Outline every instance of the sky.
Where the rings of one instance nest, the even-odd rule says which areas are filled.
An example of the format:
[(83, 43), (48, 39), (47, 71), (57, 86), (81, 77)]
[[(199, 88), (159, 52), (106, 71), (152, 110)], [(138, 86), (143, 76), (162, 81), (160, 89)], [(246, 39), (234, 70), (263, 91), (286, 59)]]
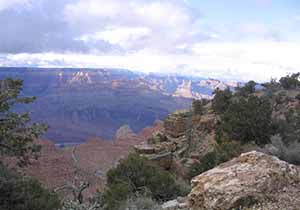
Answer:
[(294, 72), (300, 71), (300, 23), (300, 0), (295, 0), (0, 0), (0, 66), (68, 67), (91, 68), (122, 68), (144, 72), (173, 73), (230, 80), (246, 81), (252, 79), (258, 81), (264, 81)]

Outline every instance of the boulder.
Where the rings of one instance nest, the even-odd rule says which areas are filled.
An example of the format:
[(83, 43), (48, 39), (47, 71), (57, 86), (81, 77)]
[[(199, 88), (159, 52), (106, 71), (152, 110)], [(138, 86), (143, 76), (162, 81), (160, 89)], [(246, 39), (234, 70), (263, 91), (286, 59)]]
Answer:
[[(297, 193), (292, 193), (296, 198), (300, 196), (299, 184), (300, 180), (300, 170), (295, 166), (280, 160), (276, 157), (253, 151), (254, 152), (245, 153), (238, 157), (198, 176), (192, 179), (192, 190), (188, 197), (188, 202), (191, 209), (196, 210), (227, 210), (246, 205), (250, 206), (254, 203), (270, 200), (273, 202), (280, 202), (280, 196), (284, 195), (283, 188), (286, 194), (288, 192), (295, 192)], [(299, 198), (291, 201), (283, 209), (288, 209), (293, 206), (295, 207), (300, 204), (292, 202), (299, 202)]]

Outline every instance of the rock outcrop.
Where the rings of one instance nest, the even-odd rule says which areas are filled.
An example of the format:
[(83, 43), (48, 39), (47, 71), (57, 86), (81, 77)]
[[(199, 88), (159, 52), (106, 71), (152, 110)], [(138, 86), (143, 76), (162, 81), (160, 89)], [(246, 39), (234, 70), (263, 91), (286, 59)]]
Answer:
[(115, 139), (119, 139), (122, 140), (122, 139), (124, 140), (137, 138), (137, 134), (135, 134), (132, 130), (129, 125), (126, 124), (126, 125), (121, 126), (117, 131), (115, 137)]
[(236, 208), (242, 206), (250, 206), (256, 203), (268, 203), (268, 207), (263, 209), (274, 209), (299, 209), (300, 203), (300, 170), (295, 166), (282, 161), (275, 157), (254, 151), (253, 152), (245, 153), (238, 157), (198, 176), (192, 179), (192, 190), (188, 197), (189, 205), (192, 210), (227, 210)]
[(147, 141), (135, 146), (136, 152), (159, 164), (161, 166), (166, 169), (171, 169), (178, 174), (182, 176), (187, 176), (189, 170), (192, 165), (199, 162), (202, 157), (213, 149), (215, 144), (215, 134), (214, 130), (216, 122), (216, 119), (214, 115), (210, 113), (206, 113), (203, 115), (196, 115), (190, 110), (181, 110), (169, 115), (165, 120), (162, 129), (151, 137)]
[(184, 152), (187, 148), (187, 138), (185, 134), (187, 129), (187, 122), (189, 119), (189, 112), (185, 111), (180, 111), (182, 112), (177, 112), (168, 116), (163, 125), (163, 129), (156, 133), (146, 141), (140, 144), (135, 146), (136, 152), (159, 164), (162, 168), (169, 169), (173, 167), (174, 157), (179, 155)]
[(164, 123), (165, 133), (171, 137), (176, 138), (184, 135), (188, 125), (188, 121), (190, 116), (189, 112), (188, 112), (184, 110), (182, 111), (178, 111), (170, 115), (165, 119)]

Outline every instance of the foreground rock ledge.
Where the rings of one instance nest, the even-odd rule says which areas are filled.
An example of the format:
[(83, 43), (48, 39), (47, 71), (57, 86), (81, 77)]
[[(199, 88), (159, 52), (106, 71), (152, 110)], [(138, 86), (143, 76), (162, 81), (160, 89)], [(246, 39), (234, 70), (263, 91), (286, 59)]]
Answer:
[[(286, 205), (283, 209), (298, 209), (293, 207), (300, 206), (299, 195), (300, 197), (300, 187), (299, 183), (300, 179), (300, 170), (295, 166), (282, 161), (275, 157), (258, 152), (255, 151), (242, 154), (241, 156), (223, 164), (192, 179), (192, 190), (188, 197), (189, 207), (194, 210), (226, 210), (258, 202), (277, 202), (281, 205)], [(289, 196), (291, 193), (291, 199)]]

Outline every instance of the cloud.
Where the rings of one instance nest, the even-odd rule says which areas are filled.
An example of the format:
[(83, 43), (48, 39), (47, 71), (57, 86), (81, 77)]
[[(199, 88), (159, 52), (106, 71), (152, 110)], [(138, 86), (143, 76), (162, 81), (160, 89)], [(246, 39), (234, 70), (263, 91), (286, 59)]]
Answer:
[(108, 28), (104, 31), (97, 32), (89, 34), (85, 34), (78, 38), (78, 40), (81, 40), (87, 43), (93, 41), (103, 40), (113, 45), (117, 45), (119, 46), (123, 49), (127, 51), (129, 50), (142, 48), (143, 40), (150, 36), (151, 35), (151, 31), (149, 28), (145, 27), (110, 27), (112, 28)]
[[(66, 5), (64, 12), (65, 19), (70, 25), (73, 30), (80, 30), (84, 32), (83, 37), (88, 37), (101, 40), (103, 38), (110, 43), (122, 45), (128, 50), (140, 50), (146, 48), (167, 51), (177, 51), (176, 46), (181, 46), (186, 45), (186, 47), (194, 43), (196, 39), (209, 38), (195, 26), (197, 18), (193, 15), (193, 11), (182, 1), (151, 1), (133, 0), (129, 1), (117, 0), (112, 0), (108, 1), (102, 0), (80, 0), (79, 2)], [(107, 39), (108, 33), (112, 38)]]
[(230, 42), (224, 43), (199, 43), (193, 47), (193, 54), (182, 54), (154, 53), (150, 50), (145, 50), (125, 55), (93, 55), (71, 54), (57, 54), (53, 53), (39, 54), (20, 54), (7, 56), (0, 64), (4, 65), (15, 64), (22, 66), (29, 66), (33, 64), (42, 67), (59, 67), (63, 66), (67, 67), (88, 68), (121, 68), (137, 70), (147, 73), (152, 72), (174, 73), (231, 80), (247, 81), (251, 79), (258, 81), (266, 81), (273, 77), (278, 78), (292, 72), (297, 72), (300, 65), (298, 57), (300, 53), (300, 43), (273, 42), (239, 43), (234, 43)]
[(210, 38), (207, 34), (201, 32), (195, 25), (197, 19), (193, 11), (184, 1), (178, 0), (153, 0), (149, 1), (143, 0), (130, 0), (128, 1), (120, 0), (20, 0), (0, 1), (0, 21), (1, 29), (0, 40), (6, 40), (0, 43), (0, 53), (25, 53), (56, 52), (60, 53), (67, 52), (96, 53), (123, 53), (128, 50), (133, 51), (142, 50), (146, 48), (156, 49), (157, 51), (161, 51), (175, 52), (185, 50), (196, 41)]
[[(86, 53), (90, 51), (90, 45), (75, 39), (78, 35), (78, 32), (70, 30), (67, 22), (63, 20), (63, 16), (64, 6), (71, 0), (27, 0), (29, 1), (13, 0), (5, 10), (0, 11), (0, 22), (1, 28), (0, 39), (4, 41), (0, 41), (0, 53), (20, 53), (59, 52), (59, 53), (66, 52), (79, 52)], [(95, 43), (104, 52), (109, 51), (113, 46), (103, 40), (99, 40)]]
[(3, 10), (5, 10), (15, 6), (24, 6), (27, 2), (28, 4), (29, 0), (0, 0), (0, 11)]
[[(239, 22), (229, 23), (225, 20), (213, 21), (207, 21), (206, 17), (191, 8), (191, 1), (184, 0), (46, 0), (0, 0), (0, 24), (1, 28), (0, 39), (0, 66), (40, 66), (99, 67), (108, 67), (125, 68), (150, 72), (179, 72), (194, 75), (222, 78), (231, 78), (264, 80), (269, 79), (271, 75), (278, 76), (297, 70), (300, 65), (295, 55), (299, 55), (299, 32), (297, 28), (299, 24), (299, 16), (294, 16), (283, 23), (269, 24), (258, 19), (247, 22)], [(261, 5), (269, 5), (274, 2), (270, 0), (254, 0)], [(206, 14), (214, 17), (216, 11), (211, 11)], [(295, 41), (290, 41), (288, 37), (295, 37)], [(294, 35), (289, 34), (284, 31), (292, 32)]]
[(276, 41), (280, 41), (281, 37), (277, 30), (275, 30), (272, 28), (264, 24), (258, 23), (245, 23), (238, 26), (238, 33), (242, 39), (246, 40), (253, 39), (257, 41), (258, 40)]
[[(69, 53), (124, 54), (146, 50), (150, 50), (161, 53), (192, 53), (191, 50), (196, 43), (211, 41), (233, 41), (282, 40), (277, 28), (273, 29), (261, 23), (215, 24), (205, 24), (204, 17), (192, 8), (190, 2), (183, 0), (99, 0), (13, 0), (7, 1), (0, 0), (0, 22), (1, 28), (0, 39), (5, 41), (0, 42), (0, 53), (39, 53), (46, 52)], [(261, 3), (271, 2), (267, 0), (254, 0)]]

